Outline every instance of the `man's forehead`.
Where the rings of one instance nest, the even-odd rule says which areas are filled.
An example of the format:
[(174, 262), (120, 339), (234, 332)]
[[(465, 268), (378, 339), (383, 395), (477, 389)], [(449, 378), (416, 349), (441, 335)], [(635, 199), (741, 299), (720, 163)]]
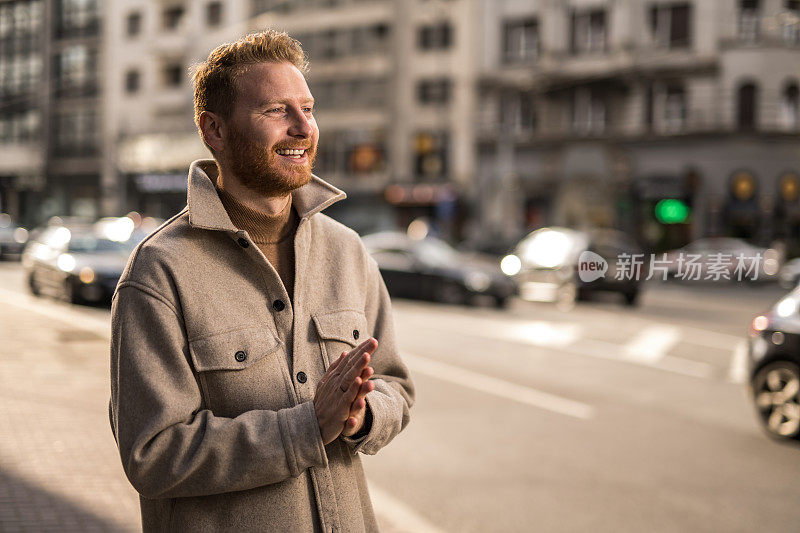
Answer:
[(247, 66), (238, 77), (238, 91), (241, 98), (251, 103), (257, 103), (290, 99), (308, 99), (312, 97), (304, 76), (297, 67), (287, 62), (278, 63), (274, 62), (266, 62)]

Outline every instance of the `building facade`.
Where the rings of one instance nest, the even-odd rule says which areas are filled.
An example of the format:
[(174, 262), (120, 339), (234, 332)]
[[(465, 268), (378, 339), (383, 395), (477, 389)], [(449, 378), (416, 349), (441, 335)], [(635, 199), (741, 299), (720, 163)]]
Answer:
[(213, 49), (221, 43), (234, 40), (246, 33), (248, 2), (243, 0), (127, 0), (107, 2), (104, 47), (107, 52), (103, 66), (105, 81), (102, 181), (105, 213), (123, 213), (134, 210), (149, 216), (168, 217), (182, 209), (186, 201), (186, 172), (191, 161), (210, 156), (198, 135), (193, 119), (193, 96), (190, 73), (193, 64), (204, 60)]
[(462, 225), (458, 220), (475, 175), (474, 130), (477, 33), (476, 3), (472, 0), (302, 0), (255, 0), (252, 5), (252, 30), (269, 27), (287, 31), (301, 42), (311, 62), (309, 84), (316, 101), (315, 115), (322, 134), (315, 172), (347, 191), (350, 200), (332, 214), (363, 232), (407, 224), (419, 216), (429, 220), (437, 231), (450, 236), (458, 233)]
[[(652, 250), (675, 246), (706, 235), (730, 235), (769, 245), (775, 238), (798, 242), (798, 183), (800, 168), (800, 124), (798, 120), (798, 65), (800, 61), (800, 3), (792, 0), (696, 0), (690, 1), (582, 0), (554, 1), (497, 0), (483, 3), (484, 43), (479, 93), (483, 115), (478, 122), (479, 184), (486, 217), (484, 225), (502, 238), (544, 224), (617, 227), (626, 230)], [(681, 223), (664, 223), (655, 216), (656, 206), (663, 199), (679, 199), (691, 214)]]
[(0, 210), (27, 224), (36, 223), (50, 215), (65, 214), (92, 217), (99, 215), (100, 192), (99, 183), (101, 160), (99, 132), (102, 86), (99, 74), (100, 44), (102, 35), (100, 6), (96, 0), (2, 0), (0, 4)]

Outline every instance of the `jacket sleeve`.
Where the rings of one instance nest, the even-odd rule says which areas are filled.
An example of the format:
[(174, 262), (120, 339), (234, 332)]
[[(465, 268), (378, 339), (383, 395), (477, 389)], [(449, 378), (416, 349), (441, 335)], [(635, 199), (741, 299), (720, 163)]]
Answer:
[(375, 384), (375, 389), (366, 396), (367, 407), (372, 415), (371, 426), (367, 434), (357, 439), (343, 438), (355, 452), (374, 455), (404, 429), (410, 420), (410, 409), (414, 401), (414, 387), (407, 368), (401, 359), (395, 337), (390, 298), (376, 263), (365, 251), (368, 263), (368, 284), (365, 312), (368, 323), (379, 345), (370, 362), (375, 372), (371, 379)]
[(311, 466), (327, 466), (327, 460), (312, 401), (279, 411), (252, 410), (233, 418), (218, 417), (203, 407), (202, 394), (190, 363), (188, 343), (179, 310), (166, 298), (151, 288), (135, 282), (122, 282), (112, 304), (111, 371), (111, 424), (127, 477), (138, 492), (147, 498), (162, 498), (196, 496), (243, 490), (279, 482), (298, 475)]

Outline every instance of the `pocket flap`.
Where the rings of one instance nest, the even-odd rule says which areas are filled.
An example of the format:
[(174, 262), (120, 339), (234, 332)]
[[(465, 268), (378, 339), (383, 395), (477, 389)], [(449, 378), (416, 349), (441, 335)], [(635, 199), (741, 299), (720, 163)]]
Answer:
[(224, 370), (237, 370), (245, 368), (275, 351), (281, 343), (274, 333), (264, 326), (254, 326), (198, 338), (189, 342), (189, 346), (191, 357), (197, 371)]
[(370, 336), (367, 330), (367, 321), (363, 312), (356, 310), (342, 310), (319, 315), (314, 315), (313, 319), (320, 337), (326, 340), (335, 340), (344, 342), (354, 347), (365, 340)]

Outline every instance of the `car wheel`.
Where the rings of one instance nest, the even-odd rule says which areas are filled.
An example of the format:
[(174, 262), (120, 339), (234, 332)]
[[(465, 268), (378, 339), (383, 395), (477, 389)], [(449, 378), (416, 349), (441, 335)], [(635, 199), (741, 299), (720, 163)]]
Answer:
[(494, 300), (494, 304), (496, 308), (500, 309), (504, 309), (508, 307), (509, 305), (509, 298), (507, 297), (495, 297)]
[(64, 282), (63, 289), (63, 299), (69, 303), (74, 304), (79, 302), (79, 298), (76, 286), (68, 277)]
[(637, 290), (632, 292), (628, 292), (624, 293), (624, 297), (625, 305), (629, 306), (633, 306), (637, 305), (638, 301), (639, 293)]
[(35, 280), (33, 272), (28, 275), (28, 287), (31, 293), (35, 296), (41, 296), (41, 290), (38, 284)]
[(436, 298), (439, 302), (452, 305), (458, 305), (464, 303), (464, 294), (460, 287), (454, 284), (445, 282), (440, 285), (437, 290)]
[(786, 361), (777, 361), (767, 365), (758, 372), (752, 381), (754, 401), (760, 417), (760, 421), (763, 427), (770, 436), (779, 439), (800, 439), (800, 404), (797, 399), (800, 391), (800, 366)]

